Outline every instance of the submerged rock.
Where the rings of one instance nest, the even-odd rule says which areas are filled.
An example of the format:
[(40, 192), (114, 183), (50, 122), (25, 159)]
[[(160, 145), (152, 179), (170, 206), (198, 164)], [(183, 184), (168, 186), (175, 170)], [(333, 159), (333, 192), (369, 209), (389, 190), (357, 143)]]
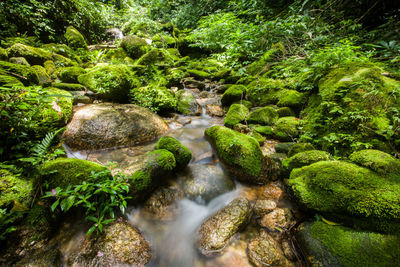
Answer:
[(237, 198), (209, 218), (200, 226), (196, 244), (199, 250), (203, 255), (208, 256), (218, 253), (229, 243), (231, 237), (248, 223), (251, 215), (251, 207), (250, 203), (247, 199), (242, 197), (243, 198)]
[(131, 104), (126, 105), (110, 104), (93, 104), (86, 105), (77, 109), (71, 121), (67, 126), (67, 130), (64, 134), (66, 144), (75, 150), (108, 148), (118, 146), (131, 146), (151, 141), (162, 135), (168, 130), (168, 125), (157, 115), (144, 108)]

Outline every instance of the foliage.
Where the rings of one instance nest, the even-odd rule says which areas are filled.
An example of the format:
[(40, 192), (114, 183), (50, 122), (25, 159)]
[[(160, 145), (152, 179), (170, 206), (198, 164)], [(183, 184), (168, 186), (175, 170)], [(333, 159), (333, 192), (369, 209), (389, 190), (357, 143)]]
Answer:
[(7, 235), (17, 230), (15, 226), (13, 226), (14, 223), (21, 218), (23, 213), (21, 212), (17, 212), (9, 211), (8, 213), (7, 209), (0, 208), (0, 240), (2, 240), (6, 239)]
[(127, 206), (126, 200), (131, 198), (125, 195), (129, 192), (129, 179), (121, 174), (114, 175), (112, 178), (109, 178), (110, 174), (109, 169), (101, 172), (92, 172), (91, 176), (88, 180), (83, 182), (82, 184), (70, 186), (64, 189), (58, 187), (46, 193), (47, 194), (43, 197), (50, 198), (56, 197), (56, 201), (52, 204), (51, 209), (53, 212), (58, 208), (65, 212), (69, 211), (72, 207), (81, 207), (85, 209), (86, 216), (86, 220), (93, 223), (87, 233), (87, 236), (96, 230), (99, 233), (103, 232), (103, 226), (108, 224), (114, 221), (116, 209), (119, 209), (123, 215), (124, 214)]

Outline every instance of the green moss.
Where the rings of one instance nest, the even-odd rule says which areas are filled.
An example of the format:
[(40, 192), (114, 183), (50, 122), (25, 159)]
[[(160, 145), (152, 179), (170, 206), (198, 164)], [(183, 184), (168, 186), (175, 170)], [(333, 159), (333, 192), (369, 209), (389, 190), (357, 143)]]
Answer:
[(156, 34), (152, 39), (153, 42), (161, 44), (161, 46), (156, 46), (159, 47), (174, 47), (176, 46), (176, 42), (175, 38), (174, 38), (170, 36), (161, 34)]
[(274, 134), (277, 139), (283, 141), (290, 141), (298, 137), (300, 133), (299, 127), (300, 125), (300, 120), (294, 117), (283, 117), (278, 119), (274, 126)]
[(136, 36), (127, 36), (122, 39), (120, 43), (120, 47), (124, 49), (128, 54), (131, 58), (136, 59), (148, 52), (149, 48), (149, 46), (145, 40)]
[(284, 47), (281, 43), (277, 43), (273, 45), (272, 45), (271, 49), (266, 52), (260, 59), (254, 62), (248, 66), (246, 68), (247, 73), (251, 74), (252, 75), (260, 75), (264, 73), (270, 69), (271, 63), (275, 61), (285, 53), (285, 51)]
[(284, 106), (291, 107), (295, 109), (299, 109), (300, 108), (306, 104), (307, 97), (307, 93), (301, 93), (295, 90), (282, 90), (282, 91), (278, 93), (278, 100), (277, 105), (282, 107)]
[(105, 59), (113, 61), (119, 60), (123, 60), (128, 56), (127, 52), (123, 49), (121, 48), (117, 48), (119, 49), (111, 49), (106, 51), (104, 57)]
[(250, 113), (247, 119), (248, 123), (254, 123), (264, 125), (272, 125), (276, 122), (278, 118), (278, 114), (274, 108), (270, 107), (263, 107), (251, 112)]
[(9, 57), (23, 57), (32, 65), (43, 65), (44, 62), (51, 59), (52, 58), (51, 53), (47, 51), (42, 49), (29, 46), (22, 44), (15, 44), (8, 49), (7, 48)]
[(52, 43), (48, 44), (45, 44), (41, 46), (41, 48), (48, 51), (53, 53), (53, 58), (54, 56), (54, 54), (63, 56), (64, 57), (77, 62), (77, 63), (81, 63), (80, 57), (77, 54), (73, 49), (68, 46), (64, 44), (57, 44)]
[(398, 266), (400, 262), (398, 255), (400, 254), (400, 237), (395, 235), (384, 235), (372, 232), (361, 231), (341, 226), (332, 226), (319, 221), (311, 223), (306, 223), (301, 226), (300, 240), (306, 240), (307, 244), (305, 245), (307, 257), (313, 262), (326, 262), (326, 253), (332, 254), (337, 260), (339, 264), (330, 263), (329, 266), (337, 266), (337, 265), (353, 267), (364, 266), (378, 267), (383, 266)]
[(164, 54), (158, 49), (154, 48), (139, 58), (137, 62), (135, 63), (138, 65), (150, 65), (163, 60), (164, 58)]
[(87, 45), (85, 39), (81, 33), (75, 28), (72, 26), (68, 26), (65, 35), (65, 37), (70, 48), (71, 47), (73, 49), (84, 48), (82, 49), (87, 49)]
[(16, 78), (11, 76), (5, 75), (1, 75), (0, 73), (0, 86), (6, 87), (10, 87), (17, 86), (21, 87), (23, 86), (22, 82), (21, 82)]
[(169, 151), (174, 155), (176, 162), (176, 169), (182, 169), (186, 167), (192, 158), (192, 154), (190, 150), (179, 142), (178, 140), (172, 137), (166, 136), (164, 136), (157, 142), (156, 149), (165, 149)]
[(45, 61), (43, 65), (46, 70), (47, 73), (51, 76), (53, 76), (57, 70), (57, 69), (53, 61), (51, 60)]
[(169, 87), (176, 87), (180, 86), (181, 83), (180, 82), (185, 75), (185, 72), (177, 68), (170, 68), (166, 71), (167, 77), (167, 82), (166, 86)]
[(184, 90), (180, 90), (175, 93), (175, 97), (177, 98), (177, 104), (176, 108), (179, 112), (184, 114), (188, 114), (192, 113), (197, 106), (197, 104), (194, 96), (190, 91)]
[(15, 204), (18, 206), (22, 205), (25, 209), (31, 205), (32, 199), (32, 182), (21, 178), (14, 175), (8, 171), (0, 168), (0, 208), (12, 208)]
[(209, 73), (204, 71), (193, 69), (189, 69), (186, 71), (190, 74), (189, 75), (194, 77), (194, 78), (203, 80), (207, 79), (211, 79), (213, 77), (212, 74)]
[(288, 154), (288, 157), (291, 157), (298, 153), (307, 151), (311, 150), (315, 150), (314, 146), (312, 144), (308, 143), (297, 143), (290, 147), (290, 148), (287, 154)]
[(8, 53), (6, 49), (0, 48), (0, 60), (2, 60), (6, 61), (8, 58)]
[(55, 54), (53, 54), (52, 57), (53, 61), (57, 67), (67, 67), (76, 65), (78, 64), (74, 62), (70, 59), (61, 55)]
[(138, 82), (134, 79), (134, 75), (131, 71), (128, 66), (121, 64), (118, 65), (100, 65), (88, 70), (86, 74), (78, 75), (78, 81), (89, 89), (95, 92), (101, 97), (105, 99), (117, 101), (122, 102), (128, 102), (128, 95), (130, 91)]
[(245, 106), (249, 109), (253, 108), (252, 107), (252, 103), (250, 101), (244, 100), (238, 100), (240, 101), (236, 101), (231, 104), (241, 104)]
[(275, 149), (277, 153), (283, 153), (288, 154), (289, 151), (291, 147), (295, 145), (297, 143), (293, 142), (282, 142), (284, 143), (279, 143), (275, 144)]
[(387, 233), (400, 233), (400, 184), (389, 179), (386, 179), (375, 172), (351, 163), (336, 161), (321, 161), (302, 168), (294, 169), (291, 173), (290, 178), (287, 183), (296, 199), (302, 207), (319, 213), (332, 220), (349, 225), (355, 225), (360, 228), (372, 230)]
[(232, 167), (234, 167), (228, 170), (235, 175), (239, 179), (247, 181), (259, 182), (258, 178), (261, 174), (263, 167), (263, 156), (258, 142), (253, 138), (222, 126), (214, 126), (207, 129), (205, 133), (215, 146), (221, 160), (227, 165)]
[(40, 45), (40, 42), (39, 42), (37, 37), (33, 36), (26, 36), (24, 37), (8, 37), (1, 41), (1, 45), (4, 47), (9, 47), (13, 45), (18, 43), (30, 46), (36, 46)]
[[(300, 152), (296, 153), (283, 161), (282, 164), (283, 169), (284, 169), (286, 174), (288, 174), (295, 168), (300, 168), (311, 164), (316, 162), (332, 160), (332, 156), (328, 153), (324, 151), (314, 150), (307, 150), (309, 151)], [(289, 152), (294, 150), (293, 149), (297, 145), (294, 145)]]
[(26, 85), (33, 84), (39, 84), (39, 79), (38, 75), (34, 69), (30, 67), (22, 65), (16, 64), (11, 63), (3, 61), (0, 61), (0, 74), (5, 74), (10, 75), (7, 73), (13, 73), (18, 75), (14, 76), (20, 80), (20, 81)]
[(266, 138), (256, 131), (254, 130), (252, 131), (250, 131), (247, 135), (253, 138), (261, 145), (266, 141)]
[(227, 106), (231, 105), (234, 102), (242, 100), (245, 96), (246, 88), (242, 85), (233, 85), (226, 90), (222, 96), (221, 101), (222, 105)]
[(254, 127), (254, 130), (259, 133), (265, 136), (270, 137), (273, 135), (273, 131), (272, 127), (268, 126), (262, 126), (258, 125)]
[(278, 108), (277, 111), (279, 117), (290, 117), (295, 116), (295, 113), (288, 107), (280, 107), (282, 108)]
[(229, 109), (224, 120), (224, 125), (228, 127), (232, 127), (241, 122), (245, 120), (249, 112), (248, 108), (246, 106), (239, 104), (232, 104)]
[(176, 109), (177, 104), (177, 100), (170, 90), (165, 87), (151, 84), (145, 87), (135, 88), (130, 91), (130, 95), (133, 103), (149, 108), (156, 111), (172, 111)]
[(23, 65), (27, 66), (31, 66), (30, 65), (27, 60), (23, 57), (11, 57), (9, 60), (10, 63)]
[(252, 102), (254, 106), (266, 106), (272, 104), (277, 104), (279, 97), (279, 91), (284, 89), (284, 82), (280, 80), (276, 80), (263, 78), (260, 78), (250, 83), (247, 87), (247, 96), (248, 100)]
[(55, 88), (62, 89), (60, 90), (73, 91), (84, 91), (86, 90), (85, 86), (84, 86), (80, 84), (62, 83), (52, 83), (51, 86)]
[(369, 150), (364, 150), (352, 153), (349, 157), (350, 160), (359, 165), (370, 169), (382, 175), (388, 176), (392, 176), (394, 180), (400, 182), (400, 160), (395, 158), (389, 154), (378, 150), (367, 149)]
[(51, 84), (51, 79), (49, 75), (44, 67), (37, 65), (32, 66), (32, 67), (36, 72), (38, 74), (39, 80), (39, 85), (47, 86)]
[(37, 179), (36, 183), (39, 185), (48, 187), (48, 189), (53, 189), (57, 187), (64, 188), (70, 185), (77, 185), (88, 179), (91, 175), (91, 171), (98, 172), (107, 170), (107, 167), (100, 165), (96, 163), (84, 160), (73, 158), (61, 158), (44, 163), (41, 169), (42, 173), (48, 173)]
[(60, 72), (58, 76), (60, 80), (64, 83), (78, 83), (78, 76), (85, 74), (86, 71), (82, 68), (78, 67), (66, 67), (68, 68), (63, 68)]

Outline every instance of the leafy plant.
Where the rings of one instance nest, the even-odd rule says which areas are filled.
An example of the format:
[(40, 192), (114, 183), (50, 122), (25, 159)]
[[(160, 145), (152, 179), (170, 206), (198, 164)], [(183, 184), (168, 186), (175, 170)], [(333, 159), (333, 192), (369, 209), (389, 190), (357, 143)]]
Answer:
[(12, 225), (14, 222), (21, 218), (22, 218), (22, 212), (17, 212), (9, 211), (9, 212), (5, 209), (0, 208), (0, 240), (2, 240), (6, 239), (7, 235), (12, 232), (16, 231), (16, 227)]

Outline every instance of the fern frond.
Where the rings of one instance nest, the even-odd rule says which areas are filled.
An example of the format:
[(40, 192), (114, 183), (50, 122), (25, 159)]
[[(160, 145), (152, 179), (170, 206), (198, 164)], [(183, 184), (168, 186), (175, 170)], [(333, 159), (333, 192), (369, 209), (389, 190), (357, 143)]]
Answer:
[(57, 130), (56, 131), (47, 133), (45, 137), (41, 140), (41, 142), (36, 145), (32, 150), (33, 150), (33, 155), (36, 157), (42, 158), (45, 156), (49, 149), (53, 140), (57, 136), (59, 132), (60, 132), (65, 129), (63, 128)]

